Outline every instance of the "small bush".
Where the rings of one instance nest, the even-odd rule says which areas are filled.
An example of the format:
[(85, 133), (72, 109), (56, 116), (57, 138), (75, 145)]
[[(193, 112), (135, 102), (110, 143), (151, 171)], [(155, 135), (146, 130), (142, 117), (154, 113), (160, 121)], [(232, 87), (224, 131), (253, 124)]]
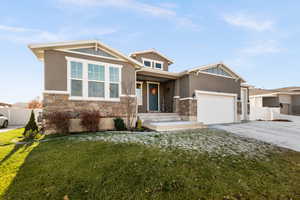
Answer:
[(101, 117), (99, 111), (93, 110), (95, 111), (84, 111), (80, 113), (80, 125), (87, 130), (91, 132), (97, 132), (99, 130), (99, 126), (100, 118)]
[(54, 112), (47, 114), (45, 117), (47, 122), (47, 126), (54, 128), (57, 133), (66, 134), (70, 133), (69, 132), (70, 126), (70, 121), (71, 117), (69, 113), (67, 112)]
[(116, 130), (121, 131), (126, 130), (126, 127), (123, 119), (119, 117), (117, 118), (115, 118), (114, 121), (114, 125)]
[(136, 127), (138, 131), (142, 131), (143, 130), (142, 126), (142, 122), (139, 118), (139, 120), (137, 120), (137, 123)]
[(30, 135), (35, 132), (39, 133), (38, 132), (38, 127), (35, 120), (35, 116), (33, 110), (32, 110), (30, 118), (28, 122), (25, 127), (25, 129), (23, 133), (23, 135), (26, 139), (27, 137), (27, 136), (31, 137)]
[(27, 141), (27, 139), (30, 140), (38, 139), (42, 136), (38, 133), (40, 132), (36, 130), (28, 130), (28, 131), (24, 133), (24, 136)]

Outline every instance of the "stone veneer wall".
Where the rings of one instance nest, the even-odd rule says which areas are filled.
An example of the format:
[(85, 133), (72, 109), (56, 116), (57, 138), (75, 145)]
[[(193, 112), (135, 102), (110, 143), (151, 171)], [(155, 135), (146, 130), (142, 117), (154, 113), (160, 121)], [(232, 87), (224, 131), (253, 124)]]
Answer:
[(189, 99), (191, 98), (185, 99), (178, 99), (178, 98), (175, 100), (174, 98), (174, 101), (177, 101), (177, 104), (176, 102), (174, 103), (177, 107), (176, 110), (179, 114), (183, 120), (196, 121), (197, 119), (197, 100), (195, 99)]
[(44, 114), (56, 111), (61, 111), (70, 112), (72, 118), (71, 121), (71, 132), (77, 132), (84, 131), (80, 125), (80, 121), (79, 117), (81, 111), (86, 110), (98, 110), (103, 118), (101, 118), (100, 123), (100, 129), (107, 130), (115, 129), (114, 128), (113, 118), (117, 117), (122, 117), (126, 124), (127, 104), (127, 98), (134, 98), (132, 108), (134, 113), (136, 113), (136, 97), (120, 97), (120, 102), (106, 101), (95, 101), (73, 100), (69, 100), (69, 94), (44, 94), (43, 106), (44, 108)]

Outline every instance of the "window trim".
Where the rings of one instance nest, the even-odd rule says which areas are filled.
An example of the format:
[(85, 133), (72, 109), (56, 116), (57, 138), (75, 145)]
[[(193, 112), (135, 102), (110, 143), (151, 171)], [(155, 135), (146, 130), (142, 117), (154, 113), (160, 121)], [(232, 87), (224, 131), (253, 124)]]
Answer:
[[(104, 97), (89, 97), (89, 93), (88, 92), (90, 91), (87, 92), (88, 98), (105, 98), (105, 66), (101, 65), (96, 65), (99, 66), (103, 66), (104, 68), (104, 78), (103, 82), (102, 80), (95, 80), (91, 79), (91, 81), (88, 76), (89, 76), (89, 74), (88, 69), (89, 71), (88, 67), (89, 69), (89, 64), (90, 64), (92, 63), (87, 63), (87, 70), (88, 74), (87, 75), (88, 79), (87, 81), (88, 87), (86, 88), (89, 88), (89, 82), (104, 83)], [(93, 64), (91, 65), (95, 65), (97, 64)]]
[[(81, 63), (82, 70), (80, 71), (82, 72), (81, 76), (82, 74), (81, 78), (74, 78), (72, 77), (71, 62), (75, 62), (80, 63), (76, 61), (69, 61), (70, 67), (70, 78), (69, 83), (70, 81), (70, 86), (71, 86), (72, 79), (73, 80), (81, 81), (82, 87), (81, 85), (82, 89), (81, 93), (82, 95), (80, 96), (73, 96), (77, 98), (77, 97), (81, 98), (79, 97), (83, 97), (83, 73), (84, 73), (83, 70), (83, 64)], [(71, 96), (72, 91), (70, 87), (70, 94)]]
[[(163, 63), (164, 62), (155, 60), (153, 61), (154, 67), (154, 69), (163, 70)], [(156, 65), (157, 64), (161, 64), (161, 68), (157, 68)]]
[[(120, 67), (113, 65), (108, 65), (108, 70), (105, 71), (108, 71), (108, 93), (109, 99), (120, 99), (121, 93), (121, 72)], [(119, 77), (119, 81), (118, 82), (114, 81), (111, 81), (110, 78), (110, 70), (111, 66), (113, 68), (118, 68), (119, 70), (119, 74), (118, 72)], [(109, 93), (110, 88), (110, 84), (118, 84), (118, 97), (116, 98), (111, 98), (110, 95), (110, 91)]]
[[(163, 70), (164, 66), (164, 62), (162, 61), (155, 60), (147, 58), (143, 58), (142, 56), (142, 62), (143, 66), (147, 68), (151, 68), (159, 70)], [(144, 61), (146, 61), (150, 62), (150, 66), (149, 67), (144, 65)], [(157, 68), (156, 65), (156, 63), (161, 64), (161, 68)]]
[[(153, 63), (153, 60), (145, 58), (142, 58), (142, 63), (144, 67), (149, 68), (153, 68), (153, 66), (151, 65), (153, 65), (152, 61)], [(150, 62), (150, 66), (147, 66), (143, 63), (146, 61)]]
[[(74, 100), (95, 101), (114, 101), (119, 102), (122, 95), (121, 93), (122, 81), (122, 65), (115, 64), (97, 61), (85, 59), (70, 57), (66, 56), (67, 64), (67, 90), (69, 94), (69, 100)], [(89, 83), (88, 74), (88, 64), (103, 65), (104, 67), (104, 88), (105, 92), (104, 97), (88, 97), (88, 81)], [(82, 96), (71, 96), (71, 79), (72, 81), (71, 74), (71, 61), (77, 62), (81, 62), (83, 67), (82, 72), (82, 85), (83, 83), (82, 90)], [(110, 86), (109, 67), (115, 67), (119, 68), (119, 97), (117, 98), (110, 98), (109, 87)]]
[[(137, 105), (140, 106), (144, 105), (143, 104), (143, 82), (141, 81), (136, 81), (136, 87), (138, 83), (139, 85), (140, 83), (141, 89), (141, 96), (142, 100), (141, 98), (141, 103), (139, 104), (137, 99)], [(136, 97), (138, 98), (137, 94), (136, 92)]]

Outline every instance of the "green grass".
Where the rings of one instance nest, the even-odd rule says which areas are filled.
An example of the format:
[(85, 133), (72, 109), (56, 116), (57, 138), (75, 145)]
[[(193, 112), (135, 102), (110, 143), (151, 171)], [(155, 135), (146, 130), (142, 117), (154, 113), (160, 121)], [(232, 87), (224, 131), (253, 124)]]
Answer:
[(0, 133), (0, 144), (1, 146), (9, 144), (12, 144), (12, 140), (19, 141), (23, 139), (22, 134), (24, 130), (23, 128), (19, 128), (21, 129), (17, 129), (5, 132)]
[(77, 199), (183, 199), (289, 199), (300, 199), (300, 154), (292, 151), (278, 151), (262, 159), (246, 158), (242, 155), (228, 156), (211, 156), (207, 154), (177, 150), (167, 150), (135, 144), (124, 144), (96, 141), (80, 142), (62, 139), (28, 145), (12, 145), (0, 146), (0, 160), (6, 159), (0, 162), (0, 195), (4, 199), (62, 199), (66, 194), (70, 200)]

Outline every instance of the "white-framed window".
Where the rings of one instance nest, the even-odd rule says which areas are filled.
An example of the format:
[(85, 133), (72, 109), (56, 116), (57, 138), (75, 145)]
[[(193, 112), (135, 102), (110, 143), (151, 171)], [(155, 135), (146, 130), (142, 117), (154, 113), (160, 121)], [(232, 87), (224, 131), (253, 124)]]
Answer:
[(88, 64), (88, 97), (99, 97), (104, 98), (105, 96), (105, 67), (104, 65)]
[(83, 68), (82, 63), (73, 61), (70, 62), (71, 70), (71, 78), (70, 82), (71, 86), (71, 96), (75, 96), (82, 97), (83, 95)]
[(144, 67), (148, 67), (156, 69), (163, 70), (163, 62), (161, 61), (154, 60), (146, 58), (142, 58), (143, 63)]
[(120, 92), (120, 71), (119, 67), (110, 66), (109, 69), (109, 94), (110, 98), (119, 98)]
[(143, 83), (141, 82), (136, 82), (136, 91), (137, 101), (138, 105), (143, 105), (143, 100), (142, 96), (143, 92)]
[(162, 70), (163, 68), (163, 62), (158, 61), (154, 61), (154, 67), (155, 69), (159, 69)]
[(66, 57), (68, 64), (68, 90), (70, 94), (70, 99), (77, 100), (107, 100), (118, 101), (121, 94), (121, 70), (122, 66), (114, 64), (75, 58), (70, 57)]
[(152, 67), (152, 60), (148, 59), (142, 58), (143, 64), (145, 67)]

